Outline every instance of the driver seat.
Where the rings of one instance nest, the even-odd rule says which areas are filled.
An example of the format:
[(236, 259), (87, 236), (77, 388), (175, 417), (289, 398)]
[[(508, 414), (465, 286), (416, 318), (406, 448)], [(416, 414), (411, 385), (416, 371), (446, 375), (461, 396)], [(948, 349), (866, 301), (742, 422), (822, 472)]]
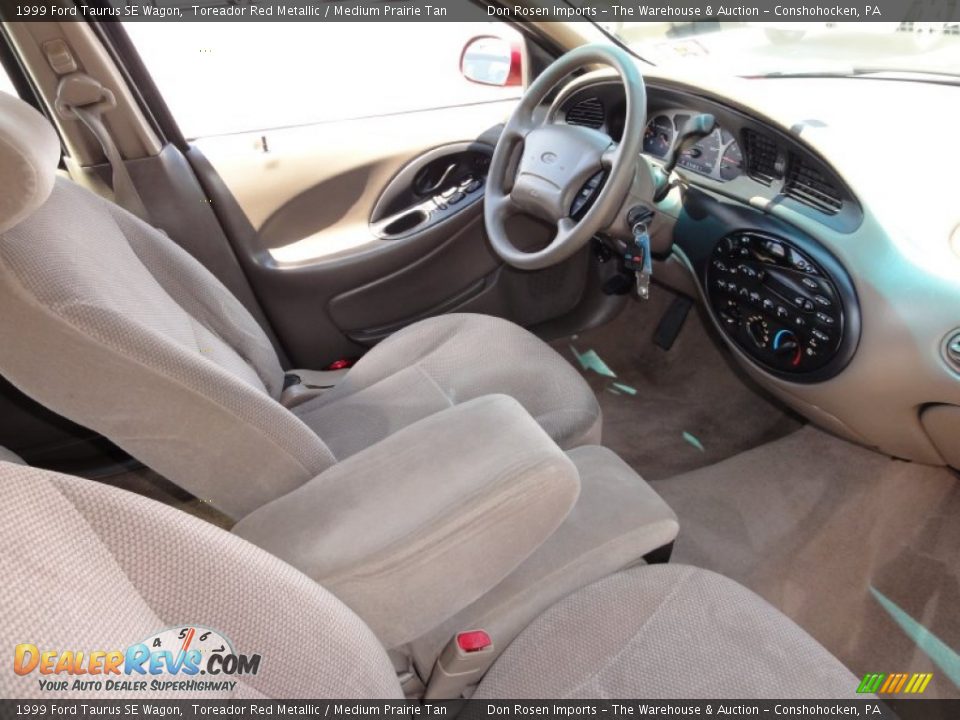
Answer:
[(594, 394), (576, 370), (538, 338), (516, 325), (495, 317), (461, 314), (432, 318), (413, 324), (376, 346), (339, 380), (336, 387), (289, 408), (280, 402), (286, 378), (273, 347), (256, 321), (217, 279), (169, 237), (119, 207), (56, 175), (61, 142), (45, 118), (19, 99), (0, 93), (0, 262), (0, 373), (27, 395), (72, 420), (101, 433), (143, 463), (236, 519), (303, 484), (330, 466), (426, 416), (483, 395), (501, 393), (515, 397), (563, 449), (600, 442), (600, 410)]

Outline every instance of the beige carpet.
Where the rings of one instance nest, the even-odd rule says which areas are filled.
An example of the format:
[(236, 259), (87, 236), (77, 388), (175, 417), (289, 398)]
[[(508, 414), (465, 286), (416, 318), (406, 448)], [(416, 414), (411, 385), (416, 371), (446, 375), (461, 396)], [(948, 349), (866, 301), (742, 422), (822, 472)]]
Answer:
[(894, 460), (808, 427), (786, 437), (714, 465), (653, 484), (680, 517), (681, 530), (674, 556), (676, 561), (708, 568), (733, 578), (753, 589), (804, 627), (858, 675), (870, 672), (935, 672), (925, 696), (959, 698), (960, 692), (885, 612), (868, 589), (872, 585), (954, 650), (960, 651), (960, 483), (951, 471)]
[[(802, 426), (795, 416), (770, 400), (740, 372), (720, 343), (707, 334), (706, 326), (696, 310), (692, 310), (674, 346), (667, 352), (655, 345), (652, 337), (663, 313), (676, 296), (656, 284), (651, 290), (651, 300), (642, 303), (632, 299), (614, 321), (594, 330), (550, 343), (578, 368), (571, 346), (580, 354), (593, 350), (618, 377), (609, 379), (591, 370), (581, 371), (596, 393), (604, 415), (603, 441), (648, 480), (667, 477), (698, 467), (705, 466), (790, 433)], [(636, 390), (636, 395), (614, 388), (616, 382)], [(696, 440), (685, 439), (684, 432)]]

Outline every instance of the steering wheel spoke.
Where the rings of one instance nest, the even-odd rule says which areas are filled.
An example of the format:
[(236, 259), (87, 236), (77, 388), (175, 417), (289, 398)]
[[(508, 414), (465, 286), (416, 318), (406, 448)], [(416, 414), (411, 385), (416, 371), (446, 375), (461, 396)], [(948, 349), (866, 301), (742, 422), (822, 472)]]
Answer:
[(509, 142), (514, 143), (523, 141), (537, 126), (532, 117), (520, 116), (519, 114), (509, 120), (503, 131), (502, 136)]
[(616, 142), (612, 142), (602, 154), (600, 160), (601, 166), (604, 170), (609, 171), (613, 168), (615, 163), (619, 156), (619, 151), (620, 145)]
[(492, 188), (488, 188), (484, 196), (485, 212), (491, 212), (495, 213), (502, 218), (507, 218), (518, 213), (519, 209), (509, 194), (500, 192)]
[(551, 244), (556, 243), (561, 243), (572, 235), (575, 231), (577, 227), (578, 222), (571, 217), (567, 216), (558, 220), (556, 224), (556, 229), (557, 231), (554, 239)]

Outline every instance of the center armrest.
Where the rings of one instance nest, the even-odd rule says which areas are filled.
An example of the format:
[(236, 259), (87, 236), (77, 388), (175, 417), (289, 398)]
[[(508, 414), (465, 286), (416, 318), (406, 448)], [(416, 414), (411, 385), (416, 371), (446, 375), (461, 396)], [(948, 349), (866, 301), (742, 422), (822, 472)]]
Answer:
[(339, 597), (369, 624), (387, 648), (394, 647), (417, 637), (470, 604), (509, 574), (549, 537), (569, 513), (579, 494), (580, 483), (576, 467), (517, 401), (504, 395), (490, 395), (454, 406), (412, 424), (330, 468), (296, 490), (254, 511), (235, 526), (234, 532), (297, 567)]

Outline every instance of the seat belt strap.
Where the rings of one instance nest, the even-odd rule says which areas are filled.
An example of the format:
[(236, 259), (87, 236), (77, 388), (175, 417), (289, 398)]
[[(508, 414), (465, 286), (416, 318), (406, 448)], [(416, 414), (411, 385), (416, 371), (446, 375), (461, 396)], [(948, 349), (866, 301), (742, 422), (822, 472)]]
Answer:
[(112, 179), (111, 183), (115, 201), (119, 205), (144, 221), (149, 222), (149, 213), (125, 165), (123, 158), (102, 118), (104, 113), (116, 107), (115, 95), (93, 78), (81, 72), (75, 72), (62, 78), (58, 87), (56, 102), (57, 111), (64, 117), (79, 119), (97, 140), (111, 168)]

